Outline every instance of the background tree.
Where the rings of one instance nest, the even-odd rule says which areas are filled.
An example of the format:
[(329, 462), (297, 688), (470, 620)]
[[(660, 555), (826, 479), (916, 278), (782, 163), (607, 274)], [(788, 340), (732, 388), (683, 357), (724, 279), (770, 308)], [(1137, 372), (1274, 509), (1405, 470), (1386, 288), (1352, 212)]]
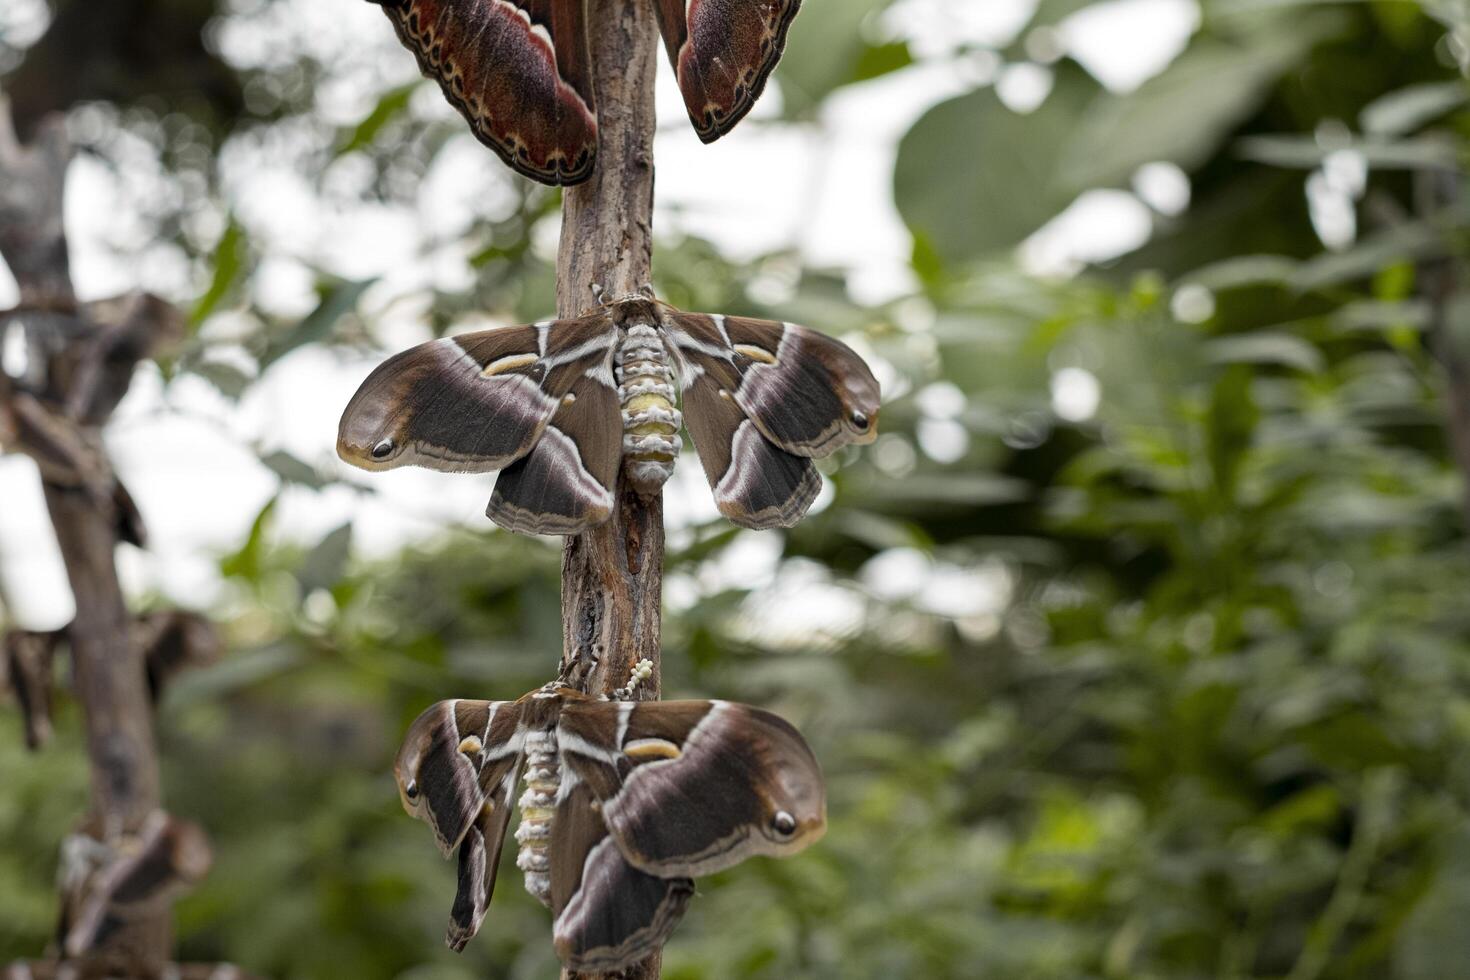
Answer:
[[(671, 522), (664, 639), (665, 693), (732, 696), (778, 709), (808, 733), (830, 777), (831, 830), (822, 845), (789, 862), (756, 862), (706, 881), (666, 954), (664, 977), (1450, 977), (1465, 963), (1467, 671), (1465, 482), (1457, 454), (1465, 212), (1458, 186), (1467, 122), (1462, 11), (1454, 4), (1165, 2), (1149, 13), (1198, 15), (1181, 51), (1148, 79), (1099, 84), (1085, 41), (1116, 4), (1024, 4), (1008, 30), (965, 30), (964, 3), (807, 0), (778, 75), (780, 111), (742, 124), (757, 139), (821, 131), (844, 105), (944, 79), (897, 147), (892, 200), (913, 242), (907, 284), (868, 306), (873, 284), (788, 251), (735, 255), (668, 227), (655, 260), (656, 288), (675, 305), (789, 318), (858, 339), (886, 371), (881, 441), (828, 473), (839, 502), (785, 535), (750, 535), (695, 516)], [(401, 731), (426, 702), (456, 693), (506, 698), (544, 681), (560, 649), (556, 547), (486, 530), (474, 517), (398, 548), (368, 547), (392, 494), (340, 488), (326, 430), (307, 447), (245, 435), (280, 489), (219, 563), (218, 608), (237, 653), (175, 685), (160, 714), (166, 796), (211, 827), (217, 868), (180, 910), (179, 937), (189, 958), (234, 960), (270, 976), (546, 977), (555, 969), (542, 910), (510, 887), (462, 958), (437, 948), (452, 877), (398, 812), (386, 768)], [(204, 381), (247, 416), (296, 364), (362, 363), (479, 315), (530, 320), (552, 310), (552, 192), (507, 179), (462, 198), (463, 212), (412, 240), (438, 271), (409, 282), (386, 256), (347, 259), (353, 236), (302, 245), (262, 216), (296, 208), (405, 207), (456, 165), (458, 122), (406, 65), (376, 52), (342, 52), (314, 16), (346, 21), (355, 4), (233, 3), (205, 31), (243, 83), (245, 111), (216, 130), (143, 104), (98, 104), (72, 113), (80, 144), (136, 193), (149, 227), (142, 283), (188, 305), (194, 327), (182, 354), (149, 382), (180, 403)], [(29, 956), (52, 926), (51, 854), (84, 795), (85, 769), (62, 703), (56, 747), (35, 761), (1, 740), (0, 952)], [(302, 501), (344, 501), (344, 516), (302, 542)], [(1082, 250), (1066, 229), (1091, 212), (1114, 239)], [(291, 164), (297, 184), (254, 179), (261, 163)], [(264, 285), (293, 282), (290, 303)], [(678, 159), (661, 153), (663, 188)]]

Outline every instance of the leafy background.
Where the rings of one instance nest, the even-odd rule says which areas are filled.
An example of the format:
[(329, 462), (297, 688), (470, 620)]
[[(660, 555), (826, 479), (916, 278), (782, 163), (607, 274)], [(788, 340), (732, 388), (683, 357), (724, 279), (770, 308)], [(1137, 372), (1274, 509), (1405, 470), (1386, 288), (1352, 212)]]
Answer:
[[(1466, 351), (1464, 300), (1431, 286), (1459, 264), (1467, 218), (1453, 191), (1466, 155), (1470, 10), (1458, 3), (1202, 0), (1188, 46), (1136, 89), (1106, 88), (1059, 44), (1089, 3), (1041, 0), (1006, 39), (945, 50), (960, 81), (898, 140), (890, 194), (913, 243), (901, 287), (876, 301), (861, 283), (792, 249), (741, 255), (683, 231), (660, 241), (657, 288), (676, 305), (796, 319), (848, 337), (880, 364), (888, 388), (879, 443), (828, 466), (832, 501), (791, 533), (752, 535), (695, 515), (670, 537), (665, 666), (668, 695), (736, 697), (778, 709), (808, 734), (829, 776), (831, 832), (792, 861), (755, 861), (705, 881), (666, 954), (669, 980), (747, 977), (1267, 977), (1470, 977), (1470, 623), (1465, 478), (1453, 454), (1451, 365)], [(546, 916), (507, 872), (483, 933), (461, 957), (441, 945), (452, 872), (399, 809), (387, 767), (400, 734), (421, 707), (440, 696), (512, 697), (545, 680), (558, 652), (558, 548), (467, 522), (386, 549), (364, 549), (361, 514), (309, 540), (282, 531), (292, 493), (372, 499), (375, 486), (290, 450), (262, 448), (271, 501), (207, 560), (219, 586), (200, 594), (228, 631), (231, 654), (173, 687), (159, 716), (169, 807), (208, 826), (219, 856), (209, 880), (177, 908), (182, 953), (282, 977), (540, 977), (554, 974)], [(402, 345), (387, 304), (370, 302), (388, 264), (353, 277), (319, 268), (305, 309), (284, 312), (263, 288), (280, 256), (256, 216), (291, 199), (237, 200), (231, 188), (255, 153), (289, 161), (322, 200), (402, 201), (459, 132), (425, 84), (352, 73), (301, 41), (231, 54), (230, 23), (292, 16), (285, 1), (129, 0), (134, 24), (195, 24), (173, 49), (141, 48), (79, 21), (66, 49), (13, 18), (0, 66), (19, 108), (39, 114), (60, 87), (33, 79), (80, 65), (72, 122), (93, 166), (111, 169), (139, 217), (129, 279), (160, 279), (193, 314), (192, 341), (148, 376), (163, 393), (205, 382), (225, 405), (246, 404), (272, 366), (312, 349), (369, 359)], [(430, 235), (452, 272), (414, 286), (409, 321), (442, 332), (474, 316), (533, 318), (549, 309), (556, 194), (505, 177), (495, 198)], [(74, 706), (62, 704), (58, 742), (28, 757), (12, 723), (0, 743), (0, 957), (35, 955), (52, 927), (56, 844), (85, 804), (86, 776)], [(751, 131), (821, 126), (825, 107), (883, 80), (931, 69), (939, 55), (899, 29), (884, 0), (808, 0), (778, 76), (782, 99)], [(1119, 254), (1038, 262), (1048, 225), (1077, 201), (1151, 200), (1149, 175), (1189, 192), (1148, 212), (1146, 233)], [(897, 12), (944, 27), (965, 5), (908, 1)], [(373, 97), (350, 114), (325, 100), (335, 86)], [(1040, 98), (1007, 97), (1006, 79), (1032, 80)]]

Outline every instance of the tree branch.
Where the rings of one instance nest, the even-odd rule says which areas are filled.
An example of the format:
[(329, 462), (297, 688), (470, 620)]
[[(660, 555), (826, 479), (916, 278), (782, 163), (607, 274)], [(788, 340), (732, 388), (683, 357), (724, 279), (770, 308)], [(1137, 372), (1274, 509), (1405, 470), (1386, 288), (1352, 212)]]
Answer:
[[(83, 710), (91, 768), (92, 801), (85, 832), (105, 843), (137, 831), (160, 804), (159, 769), (153, 735), (151, 705), (140, 653), (131, 642), (130, 621), (113, 559), (120, 532), (118, 495), (97, 491), (114, 480), (100, 442), (101, 417), (88, 423), (66, 417), (63, 408), (72, 392), (56, 389), (54, 365), (91, 339), (89, 330), (31, 345), (31, 360), (45, 362), (45, 388), (25, 395), (29, 422), (43, 421), (43, 445), (29, 451), (56, 465), (42, 464), (45, 497), (75, 599), (76, 616), (68, 631), (75, 690)], [(19, 284), (22, 303), (48, 308), (75, 308), (62, 215), (63, 186), (71, 152), (59, 119), (45, 124), (34, 146), (21, 145), (12, 132), (7, 108), (0, 103), (0, 251)], [(92, 958), (115, 965), (129, 976), (150, 976), (161, 972), (171, 952), (171, 921), (166, 909), (131, 920), (106, 938)], [(0, 416), (13, 415), (20, 396), (5, 382)], [(76, 483), (56, 475), (80, 473)]]
[[(657, 33), (652, 4), (619, 0), (588, 0), (595, 96), (599, 122), (598, 165), (589, 181), (565, 191), (558, 271), (558, 313), (563, 317), (575, 316), (597, 305), (594, 284), (611, 298), (637, 293), (651, 282), (653, 189), (654, 83), (657, 53)], [(632, 668), (641, 658), (653, 662), (654, 673), (639, 685), (638, 696), (652, 701), (660, 695), (661, 594), (664, 539), (661, 496), (644, 500), (630, 488), (620, 472), (613, 517), (587, 534), (566, 539), (563, 555), (562, 602), (564, 655), (562, 675), (588, 693), (607, 695), (627, 683)], [(627, 980), (657, 980), (662, 956), (657, 954), (621, 974)], [(587, 980), (596, 975), (563, 971), (563, 980)]]

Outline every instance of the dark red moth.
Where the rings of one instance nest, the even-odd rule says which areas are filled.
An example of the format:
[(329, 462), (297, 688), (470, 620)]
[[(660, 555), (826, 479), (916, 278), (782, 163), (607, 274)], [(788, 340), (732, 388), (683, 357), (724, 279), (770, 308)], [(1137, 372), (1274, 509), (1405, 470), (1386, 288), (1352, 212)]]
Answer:
[[(591, 176), (597, 149), (597, 115), (591, 81), (588, 23), (584, 0), (369, 0), (382, 6), (394, 24), (401, 41), (414, 53), (424, 74), (439, 81), (447, 99), (465, 116), (476, 136), (519, 173), (552, 186), (576, 184)], [(780, 57), (800, 0), (643, 0), (654, 3), (659, 24), (691, 121), (701, 139), (708, 144), (731, 130), (750, 110)]]

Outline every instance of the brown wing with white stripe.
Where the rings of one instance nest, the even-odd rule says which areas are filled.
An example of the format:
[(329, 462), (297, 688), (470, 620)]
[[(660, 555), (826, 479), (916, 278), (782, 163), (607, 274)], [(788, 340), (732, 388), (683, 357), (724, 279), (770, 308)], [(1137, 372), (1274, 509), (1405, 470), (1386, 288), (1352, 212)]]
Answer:
[(609, 357), (616, 335), (606, 315), (598, 314), (577, 319), (498, 328), (430, 341), (393, 356), (372, 372), (348, 404), (339, 426), (338, 453), (346, 461), (364, 469), (379, 470), (411, 465), (452, 472), (485, 472), (502, 469), (529, 452), (578, 380)]
[(793, 526), (803, 517), (821, 489), (821, 480), (811, 460), (787, 453), (768, 440), (708, 373), (693, 377), (681, 376), (684, 425), (689, 432), (721, 513), (735, 524), (754, 529)]
[(478, 931), (493, 893), (500, 855), (513, 804), (522, 757), (521, 709), (519, 703), (453, 700), (436, 703), (420, 715), (411, 727), (395, 762), (395, 775), (405, 811), (430, 825), (440, 850), (446, 857), (458, 847), (458, 886), (446, 939), (450, 947), (459, 951)]
[(572, 534), (603, 521), (609, 515), (621, 449), (620, 416), (611, 365), (618, 330), (604, 313), (586, 317), (495, 329), (432, 341), (391, 358), (372, 373), (348, 405), (339, 428), (338, 453), (344, 460), (371, 471), (412, 464), (456, 473), (503, 470), (487, 513), (502, 526), (521, 532)]
[(787, 452), (804, 457), (824, 457), (849, 444), (867, 444), (876, 438), (880, 398), (879, 385), (866, 364), (850, 347), (840, 341), (798, 325), (750, 318), (673, 312), (667, 317), (669, 333), (684, 361), (712, 379), (771, 442)]
[(568, 783), (572, 788), (562, 793), (552, 825), (550, 851), (552, 856), (551, 895), (554, 946), (560, 959), (569, 969), (607, 974), (625, 969), (661, 949), (678, 922), (695, 887), (687, 877), (659, 877), (630, 866), (597, 811), (597, 802), (587, 784)]
[(720, 871), (756, 854), (782, 856), (798, 852), (825, 832), (825, 790), (820, 768), (804, 738), (783, 719), (755, 707), (718, 701), (570, 703), (563, 709), (558, 730), (564, 772), (571, 770), (600, 802), (600, 815), (623, 857), (637, 869), (659, 877), (695, 877)]
[[(578, 372), (533, 451), (506, 469), (499, 477), (486, 514), (500, 526), (517, 532), (562, 535), (578, 534), (610, 517), (622, 449), (622, 423), (618, 396), (611, 370), (611, 358), (616, 336), (610, 332), (598, 338), (607, 341), (590, 355), (577, 356), (567, 362), (567, 369)], [(560, 340), (560, 325), (552, 325), (552, 344)]]

